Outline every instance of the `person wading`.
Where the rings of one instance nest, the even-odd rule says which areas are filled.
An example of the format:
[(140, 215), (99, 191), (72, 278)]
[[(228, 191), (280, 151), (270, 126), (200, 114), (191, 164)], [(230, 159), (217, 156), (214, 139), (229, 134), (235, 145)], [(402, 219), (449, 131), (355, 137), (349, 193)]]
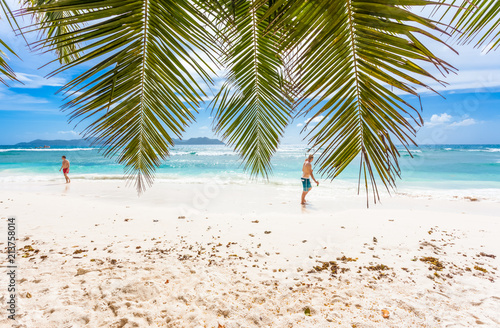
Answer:
[(62, 156), (62, 165), (59, 171), (61, 171), (62, 169), (65, 179), (66, 179), (66, 183), (70, 183), (71, 181), (68, 175), (70, 166), (70, 162), (66, 159), (66, 156)]
[(309, 155), (304, 162), (302, 170), (303, 173), (301, 178), (303, 189), (301, 200), (301, 204), (305, 206), (306, 202), (305, 198), (308, 193), (312, 188), (311, 182), (311, 178), (319, 187), (319, 183), (314, 177), (312, 168), (312, 164), (314, 157), (313, 155)]

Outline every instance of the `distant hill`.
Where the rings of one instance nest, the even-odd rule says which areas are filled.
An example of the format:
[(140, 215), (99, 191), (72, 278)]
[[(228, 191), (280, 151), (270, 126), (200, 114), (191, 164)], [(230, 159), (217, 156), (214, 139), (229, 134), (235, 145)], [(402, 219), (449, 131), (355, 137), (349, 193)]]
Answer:
[(197, 138), (191, 138), (187, 140), (184, 140), (174, 139), (174, 145), (221, 145), (225, 144), (221, 141), (217, 139), (212, 139), (205, 137), (201, 137)]
[(88, 147), (92, 144), (90, 142), (82, 139), (64, 140), (44, 140), (39, 139), (28, 142), (24, 142), (18, 143), (13, 146), (18, 147), (41, 147), (45, 146), (56, 147)]
[[(82, 139), (64, 140), (42, 140), (38, 139), (28, 142), (24, 142), (18, 143), (13, 146), (18, 147), (41, 147), (45, 146), (56, 147), (91, 147), (91, 142)], [(217, 139), (212, 139), (205, 137), (198, 138), (192, 138), (185, 140), (174, 139), (174, 145), (223, 145), (224, 143)]]

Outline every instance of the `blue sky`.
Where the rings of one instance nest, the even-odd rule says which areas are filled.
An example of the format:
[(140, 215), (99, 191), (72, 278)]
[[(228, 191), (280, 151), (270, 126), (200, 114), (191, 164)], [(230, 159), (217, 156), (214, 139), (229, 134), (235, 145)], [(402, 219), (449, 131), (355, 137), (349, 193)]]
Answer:
[[(417, 133), (417, 141), (422, 144), (457, 143), (489, 143), (500, 144), (500, 50), (486, 54), (471, 47), (453, 46), (459, 52), (458, 56), (442, 45), (431, 44), (430, 48), (459, 70), (458, 74), (441, 78), (449, 84), (445, 89), (436, 84), (432, 85), (446, 98), (427, 92), (422, 93), (423, 116), (425, 124)], [(23, 60), (11, 56), (10, 63), (24, 84), (11, 83), (10, 89), (0, 84), (0, 144), (6, 145), (36, 139), (77, 139), (84, 126), (77, 126), (73, 123), (69, 124), (67, 114), (60, 111), (60, 106), (64, 103), (63, 96), (55, 93), (79, 71), (68, 71), (50, 79), (43, 78), (58, 65), (53, 64), (43, 68), (39, 68), (56, 57), (51, 54), (37, 54), (30, 52), (22, 38), (16, 37), (5, 21), (0, 21), (0, 38), (7, 42)], [(184, 138), (204, 136), (213, 137), (211, 112), (201, 107), (196, 123), (189, 127)], [(294, 120), (287, 129), (283, 140), (284, 144), (301, 143), (305, 134), (299, 134), (307, 118), (301, 117)], [(404, 98), (419, 107), (418, 102), (413, 96)], [(34, 36), (28, 36), (30, 41), (34, 40)]]

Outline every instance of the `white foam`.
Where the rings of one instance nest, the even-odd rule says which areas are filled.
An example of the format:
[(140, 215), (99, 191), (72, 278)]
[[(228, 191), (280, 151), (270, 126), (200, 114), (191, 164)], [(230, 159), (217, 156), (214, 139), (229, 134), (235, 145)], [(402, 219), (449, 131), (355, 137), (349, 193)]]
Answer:
[(402, 149), (397, 150), (401, 153), (409, 153), (407, 152), (414, 153), (422, 153), (422, 151), (418, 149), (408, 149), (410, 150)]
[(28, 152), (33, 151), (86, 151), (98, 149), (100, 148), (54, 148), (36, 149), (16, 148), (12, 148), (10, 149), (0, 149), (0, 152), (5, 152), (24, 151)]
[(500, 152), (500, 148), (487, 148), (483, 149), (459, 149), (460, 151), (477, 152)]

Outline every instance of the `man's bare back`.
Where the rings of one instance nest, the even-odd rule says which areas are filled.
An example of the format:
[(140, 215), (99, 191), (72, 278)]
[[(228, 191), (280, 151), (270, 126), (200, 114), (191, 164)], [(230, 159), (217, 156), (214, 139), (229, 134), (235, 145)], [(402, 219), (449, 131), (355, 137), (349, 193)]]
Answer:
[(303, 171), (302, 177), (305, 178), (309, 178), (311, 176), (312, 170), (312, 166), (308, 159), (306, 159), (303, 165), (302, 171)]

